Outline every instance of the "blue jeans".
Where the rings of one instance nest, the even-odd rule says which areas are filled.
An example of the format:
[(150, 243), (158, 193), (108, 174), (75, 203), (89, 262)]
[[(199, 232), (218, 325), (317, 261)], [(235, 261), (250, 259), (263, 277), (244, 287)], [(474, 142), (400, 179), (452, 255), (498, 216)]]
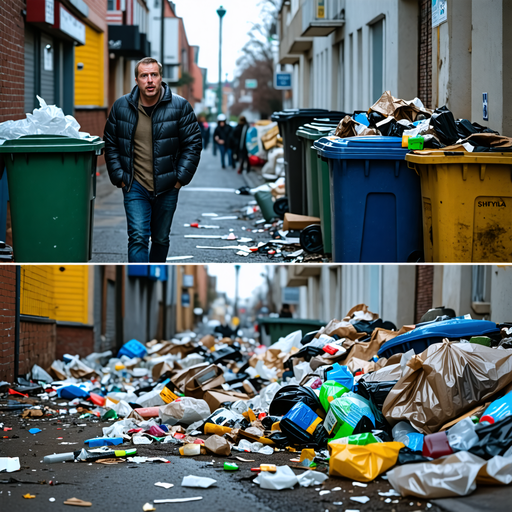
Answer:
[[(172, 221), (177, 204), (179, 190), (175, 188), (155, 197), (154, 192), (149, 191), (134, 179), (130, 191), (126, 193), (126, 187), (123, 188), (124, 202), (128, 227), (128, 259), (130, 263), (146, 263), (151, 262), (165, 263), (170, 243), (169, 239)], [(149, 252), (149, 242), (151, 236), (151, 249)]]

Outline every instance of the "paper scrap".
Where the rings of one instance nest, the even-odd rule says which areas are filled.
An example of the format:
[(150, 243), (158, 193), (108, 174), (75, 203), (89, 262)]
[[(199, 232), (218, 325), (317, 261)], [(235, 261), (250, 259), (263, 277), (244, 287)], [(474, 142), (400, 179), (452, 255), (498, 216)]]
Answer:
[(200, 477), (192, 475), (188, 475), (183, 478), (182, 483), (182, 487), (193, 487), (208, 488), (217, 482), (216, 480), (206, 477)]
[(350, 497), (350, 500), (363, 504), (368, 503), (366, 502), (370, 501), (370, 498), (366, 496), (360, 496), (358, 497)]
[(153, 500), (154, 504), (169, 503), (181, 503), (193, 501), (201, 500), (204, 498), (200, 497), (193, 497), (189, 498), (168, 499)]
[(174, 484), (170, 483), (161, 482), (157, 482), (153, 485), (160, 487), (164, 487), (162, 488), (168, 489), (174, 487)]
[(63, 502), (64, 504), (69, 505), (77, 506), (88, 507), (92, 506), (92, 502), (89, 502), (79, 499), (73, 497)]

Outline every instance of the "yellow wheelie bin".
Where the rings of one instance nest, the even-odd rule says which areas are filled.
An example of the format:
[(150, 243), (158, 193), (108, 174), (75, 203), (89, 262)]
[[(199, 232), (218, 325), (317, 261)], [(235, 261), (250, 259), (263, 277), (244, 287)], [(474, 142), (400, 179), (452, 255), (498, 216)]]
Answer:
[(415, 169), (420, 176), (422, 202), (425, 262), (454, 262), (495, 263), (512, 261), (512, 153), (478, 153), (425, 151), (410, 153), (406, 156), (409, 167)]

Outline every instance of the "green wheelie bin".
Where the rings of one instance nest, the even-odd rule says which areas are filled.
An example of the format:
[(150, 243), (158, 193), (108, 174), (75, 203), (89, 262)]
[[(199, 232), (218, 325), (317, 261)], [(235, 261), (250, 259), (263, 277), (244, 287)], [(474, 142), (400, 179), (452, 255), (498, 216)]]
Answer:
[(289, 334), (298, 330), (302, 330), (303, 335), (307, 334), (308, 332), (317, 331), (326, 325), (326, 323), (318, 320), (308, 319), (284, 318), (266, 317), (264, 318), (259, 318), (258, 322), (260, 326), (264, 327), (265, 331), (270, 337), (271, 344), (276, 343), (281, 337), (285, 337)]
[[(328, 169), (328, 164), (323, 162), (318, 157), (316, 149), (313, 145), (314, 141), (329, 134), (338, 125), (319, 122), (316, 119), (313, 123), (302, 125), (297, 132), (297, 136), (302, 143), (303, 159), (303, 165), (305, 165), (306, 188), (307, 198), (307, 215), (321, 218), (321, 229), (323, 245), (323, 252), (326, 254), (332, 254), (332, 245), (329, 178)], [(326, 168), (327, 174), (323, 174)]]
[(97, 157), (104, 147), (104, 142), (98, 137), (90, 137), (79, 139), (55, 135), (29, 135), (17, 139), (9, 140), (0, 146), (0, 152), (4, 158), (7, 171), (10, 201), (14, 258), (17, 263), (37, 262), (54, 263), (87, 262), (92, 258), (92, 239), (94, 204), (96, 189), (96, 169)]

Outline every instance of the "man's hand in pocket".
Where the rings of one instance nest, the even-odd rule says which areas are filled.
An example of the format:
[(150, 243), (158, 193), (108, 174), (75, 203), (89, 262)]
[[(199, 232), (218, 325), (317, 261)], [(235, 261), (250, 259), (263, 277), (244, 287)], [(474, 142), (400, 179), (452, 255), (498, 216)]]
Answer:
[(176, 189), (180, 189), (182, 186), (178, 181), (175, 186)]

